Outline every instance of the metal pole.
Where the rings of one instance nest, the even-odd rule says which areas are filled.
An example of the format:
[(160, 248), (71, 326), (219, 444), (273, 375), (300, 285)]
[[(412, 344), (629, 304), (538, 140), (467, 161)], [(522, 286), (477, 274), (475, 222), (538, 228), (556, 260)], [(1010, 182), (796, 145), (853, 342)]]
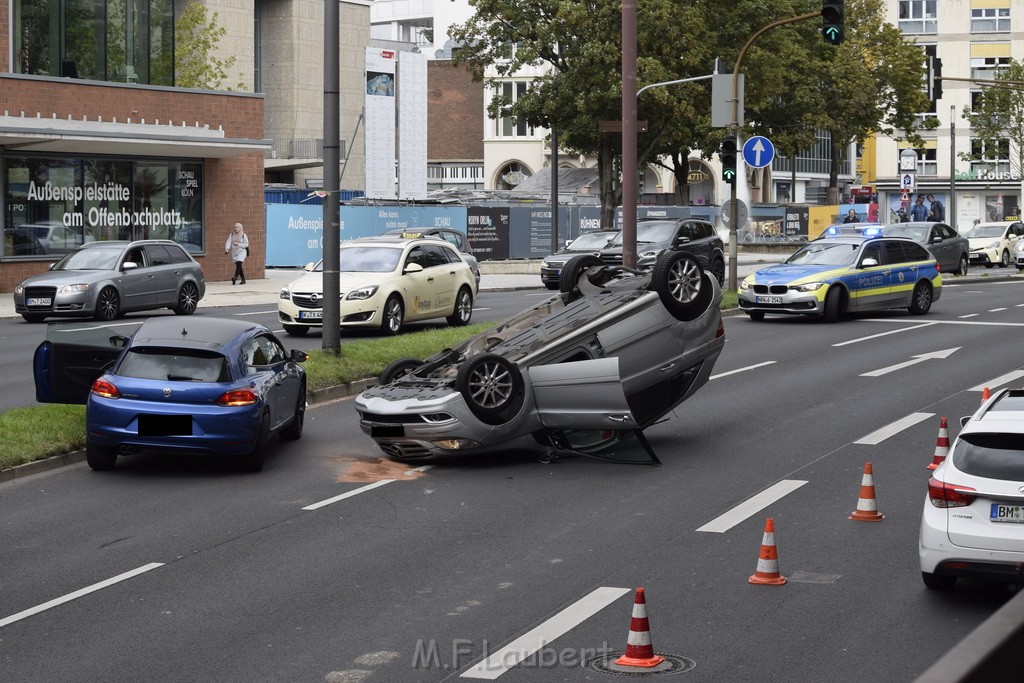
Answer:
[(551, 241), (552, 254), (560, 250), (559, 241), (559, 223), (558, 208), (559, 204), (558, 173), (559, 154), (558, 149), (558, 139), (557, 128), (552, 125), (551, 132)]
[(951, 105), (950, 126), (950, 194), (948, 202), (948, 218), (947, 223), (958, 230), (958, 218), (956, 200), (955, 163), (956, 156), (955, 133), (955, 105)]
[(622, 201), (623, 265), (628, 268), (636, 268), (637, 158), (637, 97), (637, 9), (636, 0), (623, 0), (622, 9), (622, 145)]
[(328, 193), (325, 198), (323, 208), (324, 241), (322, 246), (323, 252), (323, 306), (322, 349), (327, 354), (336, 356), (340, 354), (340, 249), (340, 129), (339, 54), (339, 0), (324, 0), (324, 111), (323, 116), (324, 144), (324, 188)]

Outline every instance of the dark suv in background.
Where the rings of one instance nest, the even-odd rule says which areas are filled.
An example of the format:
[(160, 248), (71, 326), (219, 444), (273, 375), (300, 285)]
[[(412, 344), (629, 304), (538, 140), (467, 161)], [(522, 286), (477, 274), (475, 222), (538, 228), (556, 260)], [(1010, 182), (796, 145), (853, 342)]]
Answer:
[[(643, 220), (637, 222), (636, 246), (638, 270), (646, 270), (652, 268), (659, 255), (666, 250), (680, 250), (694, 255), (702, 267), (713, 275), (720, 285), (724, 283), (725, 273), (725, 262), (723, 241), (709, 222), (696, 219)], [(621, 230), (600, 253), (600, 257), (607, 265), (614, 266), (622, 265), (623, 234)]]

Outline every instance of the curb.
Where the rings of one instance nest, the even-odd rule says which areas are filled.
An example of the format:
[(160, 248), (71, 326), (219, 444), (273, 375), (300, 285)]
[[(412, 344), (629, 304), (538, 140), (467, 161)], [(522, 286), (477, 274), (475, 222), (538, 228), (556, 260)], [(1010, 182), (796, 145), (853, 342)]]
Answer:
[(84, 461), (86, 457), (84, 449), (47, 458), (0, 470), (0, 483), (9, 481)]

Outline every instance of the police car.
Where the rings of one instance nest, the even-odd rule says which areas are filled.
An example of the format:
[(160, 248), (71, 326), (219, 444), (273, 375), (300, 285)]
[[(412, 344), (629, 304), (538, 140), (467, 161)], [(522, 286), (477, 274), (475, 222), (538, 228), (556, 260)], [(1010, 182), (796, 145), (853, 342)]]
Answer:
[(915, 315), (925, 315), (940, 297), (942, 280), (937, 262), (925, 248), (910, 239), (881, 236), (881, 227), (854, 227), (832, 226), (819, 238), (803, 246), (784, 262), (759, 270), (741, 281), (738, 294), (739, 306), (754, 321), (762, 321), (767, 313), (818, 315), (828, 322), (836, 322), (843, 313), (882, 309), (905, 308)]

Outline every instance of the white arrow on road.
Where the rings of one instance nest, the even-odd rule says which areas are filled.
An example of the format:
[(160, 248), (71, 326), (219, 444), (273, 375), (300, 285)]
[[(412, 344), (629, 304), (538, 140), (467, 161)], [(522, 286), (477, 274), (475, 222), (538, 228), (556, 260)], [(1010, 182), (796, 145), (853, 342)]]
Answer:
[(861, 376), (874, 377), (880, 376), (932, 359), (945, 359), (962, 347), (954, 347), (954, 348), (917, 355), (911, 360), (862, 374)]
[(761, 139), (757, 139), (752, 147), (755, 152), (755, 166), (759, 167), (762, 166), (761, 161), (761, 153), (765, 151), (766, 149)]

